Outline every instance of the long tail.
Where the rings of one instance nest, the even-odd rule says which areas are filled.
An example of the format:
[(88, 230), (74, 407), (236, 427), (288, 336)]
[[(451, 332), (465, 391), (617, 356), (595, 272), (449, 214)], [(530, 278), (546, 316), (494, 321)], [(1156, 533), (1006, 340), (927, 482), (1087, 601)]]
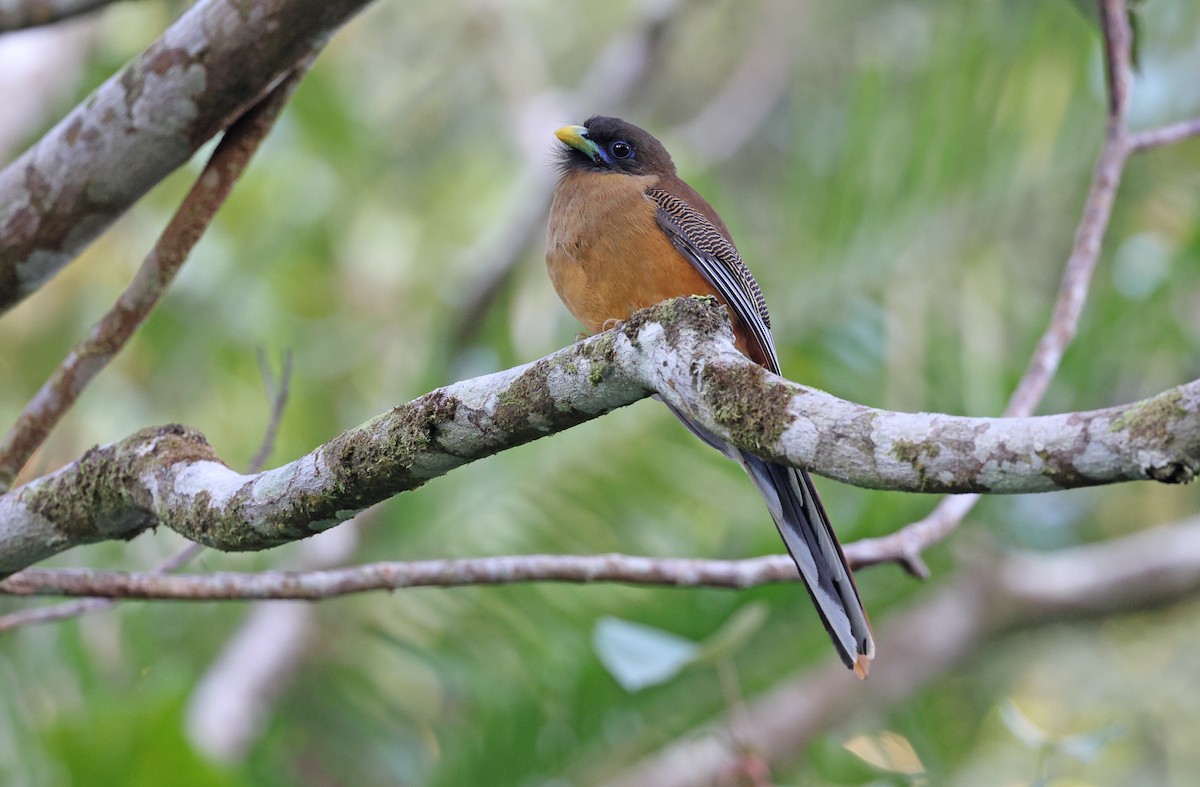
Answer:
[(809, 476), (806, 471), (769, 462), (733, 447), (668, 404), (674, 415), (697, 437), (739, 463), (747, 472), (764, 498), (775, 523), (842, 661), (860, 677), (865, 677), (876, 651), (869, 623), (843, 552)]
[(876, 650), (869, 623), (843, 552), (807, 472), (796, 468), (767, 462), (751, 454), (740, 451), (735, 457), (746, 470), (764, 498), (779, 531), (841, 659), (861, 677), (865, 677)]

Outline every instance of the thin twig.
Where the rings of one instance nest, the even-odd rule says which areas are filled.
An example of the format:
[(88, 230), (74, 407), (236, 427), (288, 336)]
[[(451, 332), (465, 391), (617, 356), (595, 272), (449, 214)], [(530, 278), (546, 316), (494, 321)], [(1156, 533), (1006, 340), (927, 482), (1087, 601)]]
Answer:
[[(1075, 336), (1109, 223), (1116, 194), (1129, 152), (1126, 127), (1126, 112), (1131, 79), (1131, 69), (1128, 49), (1131, 38), (1123, 0), (1102, 0), (1103, 17), (1110, 88), (1114, 96), (1111, 100), (1105, 141), (1098, 158), (1071, 254), (1065, 267), (1050, 323), (1038, 344), (1023, 376), (1004, 410), (1004, 417), (1023, 417), (1032, 414), (1057, 371), (1066, 349)], [(1123, 32), (1109, 32), (1110, 26)]]
[(89, 335), (78, 343), (24, 409), (0, 445), (0, 492), (6, 491), (46, 437), (92, 381), (120, 351), (152, 311), (225, 200), (315, 56), (315, 52), (296, 67), (285, 80), (230, 126), (210, 159), (134, 277), (112, 308), (94, 325)]
[(911, 575), (919, 579), (927, 579), (932, 575), (921, 555), (923, 550), (945, 538), (958, 527), (981, 497), (977, 494), (964, 494), (944, 497), (927, 516), (885, 536), (861, 539), (852, 545), (861, 548), (865, 566), (888, 562), (897, 562)]
[(71, 619), (109, 608), (119, 603), (119, 599), (88, 597), (46, 606), (21, 610), (0, 616), (0, 633), (31, 625), (52, 623)]
[(312, 571), (217, 572), (199, 575), (172, 575), (87, 569), (26, 569), (0, 582), (0, 593), (10, 595), (88, 596), (172, 600), (251, 600), (272, 599), (315, 600), (371, 591), (426, 587), (511, 584), (531, 581), (577, 583), (614, 582), (682, 587), (745, 588), (770, 583), (795, 581), (798, 576), (794, 563), (784, 554), (741, 560), (658, 558), (612, 554), (591, 556), (565, 555), (522, 555), (464, 559), (369, 563), (346, 568)]
[(260, 349), (258, 356), (260, 371), (271, 402), (271, 409), (266, 430), (260, 447), (248, 465), (247, 472), (253, 474), (261, 471), (274, 448), (283, 413), (290, 395), (290, 385), (293, 369), (293, 360), (291, 350), (285, 351), (278, 379), (273, 374), (264, 353)]
[[(259, 602), (198, 681), (189, 703), (187, 726), (192, 744), (211, 758), (228, 761), (234, 752), (243, 752), (262, 730), (257, 720), (264, 717), (272, 700), (295, 673), (294, 667), (308, 639), (306, 633), (313, 620), (313, 611), (275, 602)], [(277, 380), (264, 353), (260, 348), (258, 358), (263, 383), (272, 403), (270, 419), (259, 450), (250, 464), (249, 473), (261, 470), (273, 447), (288, 395), (292, 370), (292, 354), (285, 352), (280, 373)], [(333, 531), (325, 536), (348, 536), (354, 541), (352, 530)], [(310, 553), (315, 543), (327, 544), (329, 540), (309, 540)], [(201, 551), (205, 547), (192, 543), (187, 549)]]
[(1162, 127), (1133, 133), (1129, 138), (1129, 146), (1133, 152), (1140, 152), (1154, 148), (1174, 144), (1196, 136), (1200, 136), (1200, 118), (1194, 118)]
[[(0, 616), (0, 633), (29, 625), (57, 622), (105, 610), (120, 602), (120, 598), (90, 596), (48, 606), (23, 610)], [(178, 552), (156, 565), (147, 574), (158, 575), (174, 572), (192, 560), (207, 548), (197, 543), (190, 543)]]
[[(1132, 36), (1124, 0), (1099, 0), (1109, 98), (1105, 140), (1097, 160), (1070, 256), (1066, 264), (1050, 321), (1038, 343), (1022, 377), (1003, 411), (1004, 417), (1027, 417), (1033, 413), (1057, 372), (1066, 350), (1075, 336), (1099, 257), (1123, 170), (1133, 147), (1127, 129), (1127, 112), (1132, 83), (1131, 47)], [(886, 536), (859, 542), (880, 561), (902, 556), (899, 561), (914, 576), (928, 576), (919, 552), (949, 536), (959, 526), (981, 497), (977, 494), (944, 498), (928, 516)]]
[[(0, 582), (0, 593), (18, 596), (80, 596), (188, 601), (215, 600), (319, 600), (372, 591), (393, 591), (418, 587), (450, 587), (541, 582), (588, 584), (606, 582), (675, 587), (741, 589), (774, 583), (795, 582), (798, 576), (795, 564), (784, 554), (737, 560), (685, 559), (607, 554), (603, 555), (527, 555), (362, 564), (346, 568), (306, 571), (221, 572), (196, 575), (170, 575), (87, 569), (27, 569)], [(1004, 558), (1012, 568), (1004, 573), (1016, 593), (1024, 577), (1038, 577), (1040, 591), (1025, 587), (1023, 594), (1059, 608), (1082, 603), (1098, 607), (1145, 597), (1152, 587), (1165, 596), (1200, 583), (1200, 517), (1177, 524), (1156, 528), (1097, 545), (1073, 548), (1052, 555)], [(844, 550), (852, 568), (864, 564), (856, 544), (848, 544)], [(1106, 587), (1117, 595), (1102, 600)], [(1155, 584), (1148, 585), (1145, 577), (1155, 577)]]
[(1129, 102), (1133, 71), (1132, 60), (1132, 29), (1125, 0), (1097, 0), (1100, 16), (1100, 23), (1104, 44), (1106, 76), (1109, 100), (1109, 119), (1112, 124), (1120, 127), (1118, 133), (1124, 134), (1124, 124)]

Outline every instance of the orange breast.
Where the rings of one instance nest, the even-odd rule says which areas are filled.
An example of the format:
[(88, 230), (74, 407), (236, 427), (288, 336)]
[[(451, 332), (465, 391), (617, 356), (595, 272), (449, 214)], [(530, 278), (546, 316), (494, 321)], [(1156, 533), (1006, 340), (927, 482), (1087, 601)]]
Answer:
[(655, 205), (644, 196), (645, 189), (654, 184), (657, 178), (592, 172), (572, 172), (564, 176), (556, 189), (550, 213), (546, 257), (549, 274), (556, 291), (571, 313), (591, 332), (599, 332), (607, 320), (624, 320), (637, 310), (680, 295), (718, 295), (714, 289), (674, 246), (657, 222)]

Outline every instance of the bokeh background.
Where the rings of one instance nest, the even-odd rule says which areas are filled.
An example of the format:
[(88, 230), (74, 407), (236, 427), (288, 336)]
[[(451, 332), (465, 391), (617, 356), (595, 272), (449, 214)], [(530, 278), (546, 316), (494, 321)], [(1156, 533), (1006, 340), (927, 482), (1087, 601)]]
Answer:
[[(998, 414), (1046, 324), (1105, 126), (1102, 65), (1097, 26), (1069, 0), (983, 3), (727, 0), (592, 3), (380, 0), (336, 35), (158, 311), (58, 429), (30, 469), (37, 475), (146, 425), (180, 421), (202, 430), (230, 465), (244, 465), (258, 448), (270, 409), (256, 356), (294, 355), (291, 393), (271, 465), (292, 459), (349, 427), (438, 385), (532, 360), (572, 341), (579, 329), (551, 291), (541, 256), (556, 127), (598, 113), (620, 115), (655, 132), (674, 154), (682, 175), (719, 209), (767, 295), (785, 373), (794, 379), (879, 408)], [(0, 783), (16, 785), (584, 785), (728, 713), (730, 673), (750, 698), (833, 656), (799, 586), (729, 591), (535, 585), (377, 594), (310, 605), (128, 603), (93, 617), (0, 634)], [(778, 784), (1188, 784), (1200, 774), (1197, 602), (1167, 610), (1013, 634), (894, 705), (872, 700), (774, 771)], [(368, 561), (551, 552), (740, 557), (781, 551), (759, 496), (738, 468), (691, 438), (660, 405), (650, 401), (465, 468), (384, 504), (316, 541), (252, 555), (204, 554), (197, 569), (303, 568)], [(1133, 400), (1200, 376), (1200, 141), (1135, 156), (1127, 171), (1083, 323), (1041, 412), (1087, 409)], [(203, 155), (149, 195), (56, 280), (0, 320), (0, 423), (6, 427), (72, 344), (116, 298), (197, 172)], [(1200, 488), (1141, 485), (985, 500), (951, 541), (928, 552), (935, 587), (992, 549), (1064, 549), (1181, 519), (1200, 510)], [(88, 19), (20, 38), (24, 63), (54, 62), (53, 77), (9, 84), (4, 101), (34, 119), (0, 154), (8, 161), (162, 31), (186, 4), (149, 0), (115, 5)], [(1148, 0), (1141, 7), (1132, 125), (1145, 128), (1200, 114), (1200, 6), (1181, 0)], [(608, 617), (704, 642), (732, 619), (748, 622), (721, 668), (702, 662), (641, 691), (627, 691), (601, 661)], [(844, 541), (891, 532), (930, 511), (937, 499), (817, 482)], [(165, 531), (70, 552), (51, 564), (148, 569), (184, 544)], [(876, 623), (928, 590), (891, 565), (860, 572), (859, 587)], [(864, 755), (863, 741), (890, 741), (891, 756)], [(0, 598), (0, 613), (30, 605)]]

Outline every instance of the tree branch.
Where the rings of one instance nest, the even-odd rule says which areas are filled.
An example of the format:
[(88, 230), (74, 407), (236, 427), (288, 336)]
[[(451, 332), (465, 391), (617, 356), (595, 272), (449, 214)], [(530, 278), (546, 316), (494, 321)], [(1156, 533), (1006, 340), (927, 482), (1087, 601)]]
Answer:
[(0, 491), (6, 491), (29, 459), (94, 378), (103, 371), (151, 313), (227, 197), (315, 57), (314, 51), (290, 72), (287, 78), (231, 125), (135, 276), (114, 305), (73, 349), (21, 413), (0, 444)]
[[(270, 415), (259, 450), (249, 464), (248, 472), (255, 473), (260, 471), (275, 444), (279, 426), (288, 398), (292, 369), (290, 353), (285, 356), (278, 378), (273, 375), (265, 358), (260, 355), (260, 368), (271, 403)], [(91, 597), (38, 608), (0, 615), (0, 632), (27, 625), (54, 622), (104, 610), (116, 603), (118, 599)], [(187, 564), (205, 549), (203, 545), (192, 542), (150, 570), (150, 574), (169, 574)]]
[[(1004, 417), (1025, 417), (1033, 414), (1056, 374), (1067, 349), (1075, 336), (1088, 296), (1124, 167), (1136, 145), (1127, 132), (1127, 110), (1133, 82), (1131, 52), (1132, 34), (1124, 0), (1097, 0), (1104, 47), (1104, 62), (1109, 95), (1105, 140), (1096, 162), (1070, 256), (1065, 265), (1050, 321), (1038, 342), (1025, 371), (1009, 399), (1003, 413)], [(978, 502), (978, 495), (942, 500), (928, 516), (891, 534), (865, 542), (879, 562), (896, 559), (913, 575), (924, 579), (928, 574), (919, 552), (951, 535)]]
[[(81, 594), (85, 597), (51, 605), (22, 610), (0, 616), (0, 633), (25, 626), (50, 623), (66, 620), (107, 609), (118, 603), (120, 597), (102, 597), (96, 594)], [(146, 575), (151, 576), (171, 573), (192, 560), (205, 548), (201, 544), (191, 543), (150, 570)]]
[[(641, 585), (743, 589), (761, 585), (798, 581), (796, 566), (786, 554), (735, 560), (664, 558), (608, 554), (602, 555), (528, 555), (436, 560), (378, 562), (337, 569), (305, 571), (217, 572), (194, 575), (169, 575), (167, 566), (141, 573), (90, 569), (26, 569), (0, 581), (0, 594), (19, 596), (75, 596), (101, 599), (210, 600), (322, 600), (366, 592), (415, 588), (550, 582), (585, 584), (608, 582)], [(1054, 555), (1008, 555), (1002, 569), (1006, 594), (1028, 607), (1046, 610), (1058, 620), (1121, 612), (1137, 597), (1151, 606), (1200, 589), (1200, 521), (1199, 517), (1181, 525), (1158, 528), (1112, 542), (1070, 549)], [(853, 569), (875, 562), (857, 541), (843, 548)], [(1030, 577), (1038, 577), (1037, 584), (1022, 584)], [(0, 632), (8, 628), (0, 618)]]
[(102, 85), (29, 150), (0, 173), (0, 313), (42, 285), (156, 183), (185, 162), (191, 154), (279, 82), (303, 58), (363, 6), (368, 0), (251, 0), (234, 4), (219, 0), (199, 0), (140, 56)]
[(1138, 479), (1184, 482), (1200, 470), (1200, 380), (1137, 403), (1090, 412), (1022, 419), (965, 418), (945, 415), (892, 413), (850, 403), (770, 374), (736, 350), (726, 313), (710, 299), (681, 298), (641, 311), (620, 328), (594, 336), (531, 364), (441, 388), (348, 431), (288, 465), (256, 475), (241, 475), (224, 466), (200, 433), (180, 426), (146, 429), (119, 442), (91, 450), (78, 461), (0, 497), (0, 573), (11, 573), (73, 545), (128, 537), (162, 524), (193, 540), (224, 550), (258, 550), (305, 537), (348, 519), (363, 508), (473, 461), (583, 422), (655, 393), (733, 444), (774, 460), (813, 467), (822, 474), (860, 486), (912, 491), (1015, 493), (1044, 491)]
[(1174, 144), (1196, 136), (1200, 136), (1200, 117), (1187, 120), (1172, 124), (1159, 128), (1132, 133), (1129, 142), (1132, 151), (1139, 152), (1162, 146)]
[(217, 572), (193, 575), (125, 572), (87, 569), (27, 569), (0, 581), (0, 594), (27, 596), (75, 596), (175, 600), (318, 600), (365, 592), (423, 587), (453, 587), (467, 585), (496, 585), (540, 581), (575, 583), (616, 582), (662, 586), (742, 589), (764, 584), (797, 581), (797, 568), (785, 554), (740, 560), (677, 559), (608, 554), (587, 556), (567, 555), (521, 555), (466, 559), (368, 563), (345, 568), (311, 571)]

